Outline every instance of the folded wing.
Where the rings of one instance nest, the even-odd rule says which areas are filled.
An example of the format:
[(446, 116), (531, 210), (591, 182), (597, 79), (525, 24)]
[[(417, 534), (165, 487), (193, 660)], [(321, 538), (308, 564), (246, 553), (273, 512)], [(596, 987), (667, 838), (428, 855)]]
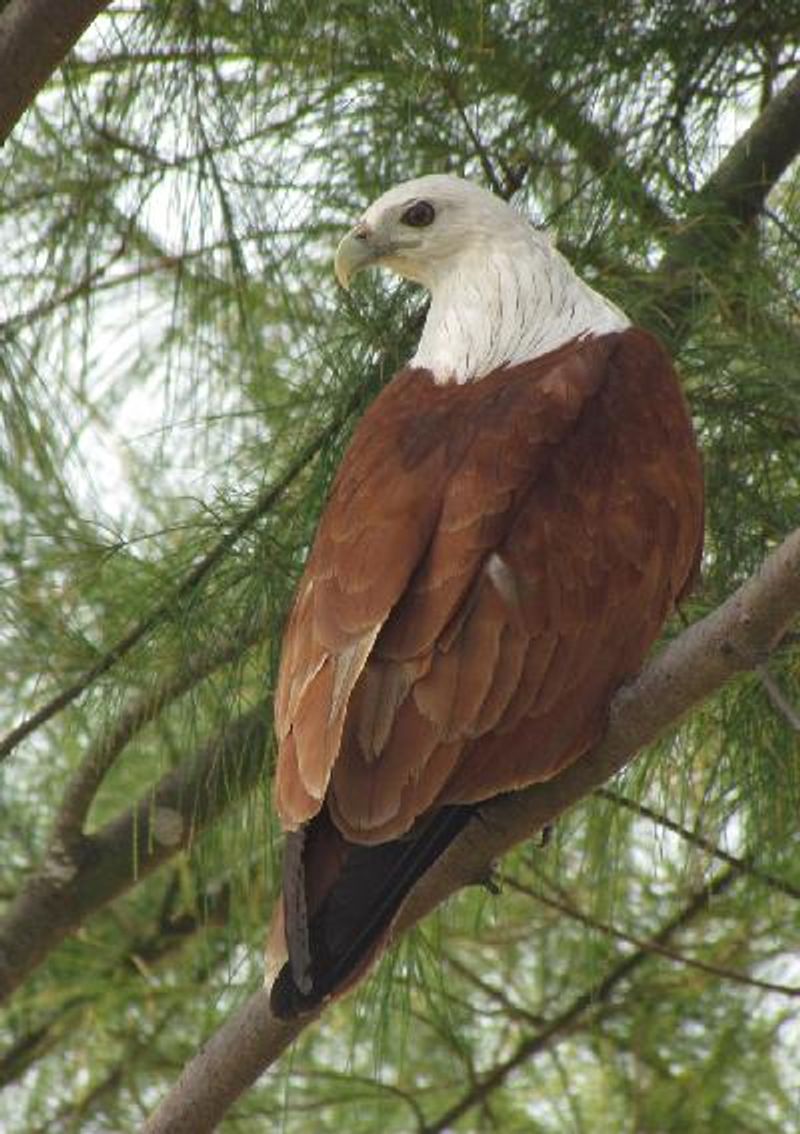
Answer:
[[(601, 732), (609, 700), (622, 680), (636, 672), (665, 617), (696, 571), (702, 539), (702, 476), (688, 414), (668, 356), (647, 332), (634, 329), (578, 341), (522, 366), (502, 369), (471, 385), (435, 385), (426, 371), (401, 371), (361, 421), (335, 481), (286, 632), (276, 706), (279, 747), (276, 796), (284, 825), (296, 830), (323, 810), (345, 844), (375, 844), (405, 838), (424, 817), (430, 846), (430, 811), (446, 804), (470, 804), (550, 777), (589, 749)], [(403, 851), (404, 875), (413, 880), (413, 857)]]

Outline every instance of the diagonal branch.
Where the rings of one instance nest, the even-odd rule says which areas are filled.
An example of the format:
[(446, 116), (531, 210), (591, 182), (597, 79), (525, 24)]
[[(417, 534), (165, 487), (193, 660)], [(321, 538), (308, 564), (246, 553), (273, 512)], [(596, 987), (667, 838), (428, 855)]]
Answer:
[(800, 74), (799, 70), (782, 90), (776, 95), (732, 147), (714, 172), (689, 202), (684, 222), (668, 242), (664, 258), (650, 278), (655, 305), (645, 322), (674, 348), (681, 342), (697, 317), (698, 308), (708, 291), (707, 279), (726, 270), (732, 253), (742, 234), (760, 213), (770, 191), (800, 152)]
[(732, 147), (698, 194), (700, 199), (712, 199), (743, 227), (754, 220), (761, 210), (771, 189), (800, 151), (800, 69), (769, 102), (758, 117)]
[(614, 966), (604, 977), (574, 999), (571, 1005), (538, 1031), (522, 1040), (508, 1058), (479, 1079), (464, 1095), (460, 1101), (424, 1129), (424, 1134), (445, 1134), (459, 1118), (482, 1102), (505, 1081), (511, 1072), (570, 1033), (587, 1017), (596, 1018), (619, 986), (628, 979), (651, 957), (666, 948), (667, 942), (707, 909), (713, 899), (726, 891), (736, 879), (736, 872), (730, 868), (722, 871), (706, 886), (694, 893), (681, 910), (666, 922), (656, 934), (647, 941), (643, 947)]
[(23, 113), (33, 101), (41, 88), (90, 24), (108, 4), (109, 0), (22, 0), (9, 0), (0, 12), (0, 74), (3, 78), (0, 87), (0, 147), (4, 143)]
[[(635, 681), (620, 690), (612, 703), (607, 734), (590, 756), (579, 761), (550, 781), (491, 801), (415, 887), (395, 921), (394, 936), (399, 936), (463, 886), (486, 877), (493, 861), (591, 793), (632, 760), (638, 751), (674, 725), (691, 709), (737, 674), (754, 668), (774, 649), (800, 611), (800, 528), (772, 552), (758, 572), (713, 613), (686, 630), (649, 663)], [(286, 1024), (270, 1015), (268, 994), (261, 989), (226, 1022), (184, 1070), (177, 1083), (147, 1125), (147, 1134), (201, 1134), (212, 1129), (231, 1104), (317, 1016), (301, 1018)], [(735, 879), (740, 872), (732, 866), (717, 877)]]
[(264, 771), (270, 716), (267, 704), (258, 704), (222, 730), (195, 755), (184, 760), (133, 806), (78, 843), (77, 849), (64, 858), (53, 852), (32, 876), (0, 920), (0, 1000), (8, 996), (69, 935), (85, 921), (191, 843), (210, 824), (257, 782)]
[(509, 888), (578, 922), (607, 936), (631, 945), (640, 950), (649, 950), (676, 963), (734, 983), (793, 998), (800, 998), (800, 986), (770, 982), (749, 976), (745, 973), (696, 958), (680, 951), (624, 931), (587, 913), (565, 897), (559, 898), (536, 892), (530, 887), (514, 879), (507, 879), (505, 883)]
[(754, 860), (753, 853), (746, 853), (745, 857), (736, 856), (728, 852), (697, 832), (689, 829), (667, 816), (642, 803), (606, 788), (601, 788), (596, 791), (596, 795), (643, 818), (647, 818), (655, 824), (675, 834), (685, 841), (703, 850), (711, 856), (734, 867), (741, 873), (774, 890), (794, 899), (800, 899), (800, 888), (789, 881), (759, 867)]
[(66, 783), (54, 821), (50, 838), (51, 847), (60, 853), (68, 855), (72, 846), (81, 841), (88, 812), (103, 781), (119, 756), (131, 740), (169, 704), (183, 695), (215, 670), (240, 658), (254, 644), (267, 638), (267, 627), (263, 619), (249, 625), (239, 626), (205, 650), (187, 657), (180, 668), (168, 676), (153, 689), (131, 701), (122, 709), (109, 729), (90, 747), (79, 765)]
[(0, 761), (4, 759), (26, 738), (76, 700), (95, 682), (145, 639), (160, 623), (175, 617), (178, 609), (201, 585), (243, 536), (270, 511), (323, 447), (333, 439), (361, 400), (361, 392), (357, 391), (341, 413), (304, 446), (280, 478), (261, 492), (254, 502), (183, 578), (170, 595), (160, 602), (104, 653), (70, 685), (62, 690), (0, 739)]

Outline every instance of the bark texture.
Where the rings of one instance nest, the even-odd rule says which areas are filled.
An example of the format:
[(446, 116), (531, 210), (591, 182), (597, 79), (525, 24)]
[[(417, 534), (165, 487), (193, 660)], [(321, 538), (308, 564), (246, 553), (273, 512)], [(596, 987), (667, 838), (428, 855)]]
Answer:
[(109, 0), (11, 0), (0, 13), (0, 142), (4, 143), (23, 113), (33, 101), (41, 88), (93, 20), (109, 4)]

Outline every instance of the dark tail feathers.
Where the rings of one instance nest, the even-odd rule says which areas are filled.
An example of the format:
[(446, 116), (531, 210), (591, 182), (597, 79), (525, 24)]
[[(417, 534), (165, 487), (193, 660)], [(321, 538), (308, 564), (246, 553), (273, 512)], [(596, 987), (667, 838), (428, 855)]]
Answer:
[[(271, 1011), (280, 1018), (287, 1019), (315, 1010), (326, 998), (347, 984), (370, 961), (399, 906), (419, 878), (429, 869), (469, 820), (475, 809), (469, 806), (444, 806), (403, 838), (372, 846), (349, 843), (334, 831), (339, 847), (332, 852), (324, 851), (326, 863), (313, 862), (314, 824), (325, 824), (331, 833), (331, 823), (323, 812), (304, 831), (288, 836), (299, 844), (285, 851), (296, 881), (298, 853), (305, 858), (304, 899), (300, 904), (284, 885), (288, 950), (303, 953), (282, 967), (270, 992)], [(330, 871), (330, 858), (342, 861), (334, 881), (315, 902), (315, 870)], [(302, 908), (302, 926), (291, 926), (299, 904)], [(305, 904), (309, 911), (306, 923)]]

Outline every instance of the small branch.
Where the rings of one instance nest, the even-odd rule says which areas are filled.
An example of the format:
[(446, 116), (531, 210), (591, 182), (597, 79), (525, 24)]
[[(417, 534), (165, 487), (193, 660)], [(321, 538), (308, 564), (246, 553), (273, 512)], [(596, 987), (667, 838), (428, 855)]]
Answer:
[[(124, 255), (125, 249), (123, 242), (103, 264), (89, 272), (69, 288), (38, 303), (32, 307), (0, 323), (0, 335), (4, 336), (15, 331), (31, 322), (45, 317), (63, 305), (67, 305), (91, 293), (95, 294), (101, 289), (99, 285), (111, 268)], [(137, 272), (126, 273), (127, 279), (138, 279)]]
[(196, 45), (190, 47), (147, 51), (121, 51), (95, 58), (76, 54), (70, 61), (70, 70), (78, 75), (82, 72), (90, 74), (153, 65), (173, 66), (177, 63), (187, 63), (194, 67), (212, 64), (216, 66), (222, 63), (253, 63), (253, 53), (229, 49), (223, 49), (215, 44), (213, 48), (202, 48)]
[(513, 1071), (575, 1030), (579, 1023), (597, 1020), (619, 985), (632, 976), (653, 954), (658, 947), (663, 946), (680, 930), (684, 928), (707, 909), (712, 899), (727, 890), (737, 877), (734, 870), (723, 870), (707, 886), (696, 892), (679, 913), (669, 920), (647, 943), (647, 947), (632, 954), (611, 969), (605, 977), (576, 998), (569, 1007), (533, 1035), (523, 1040), (509, 1058), (484, 1075), (464, 1095), (462, 1099), (432, 1123), (425, 1127), (423, 1134), (446, 1134), (458, 1119), (481, 1103), (508, 1078)]
[(791, 728), (796, 732), (800, 732), (800, 712), (785, 695), (777, 681), (765, 664), (756, 667), (755, 671), (772, 705), (785, 719)]
[(32, 876), (0, 920), (0, 1000), (8, 996), (67, 937), (90, 917), (189, 845), (211, 823), (258, 781), (264, 770), (270, 715), (268, 704), (259, 704), (230, 724), (200, 750), (166, 775), (133, 806), (84, 839), (68, 858), (52, 853)]
[(608, 923), (595, 918), (576, 907), (572, 902), (535, 892), (532, 888), (510, 878), (506, 880), (506, 885), (511, 889), (564, 914), (568, 917), (607, 936), (634, 946), (638, 949), (654, 952), (663, 957), (685, 966), (728, 981), (793, 998), (800, 998), (800, 987), (770, 982), (751, 977), (744, 973), (697, 959), (669, 947), (628, 933)]
[(341, 413), (305, 446), (279, 479), (260, 494), (254, 503), (193, 567), (168, 597), (159, 603), (71, 684), (8, 732), (0, 741), (0, 762), (5, 758), (26, 738), (76, 700), (96, 681), (128, 654), (162, 622), (175, 618), (177, 611), (243, 536), (273, 507), (326, 443), (330, 442), (353, 411), (360, 398), (359, 390)]
[(51, 849), (66, 854), (75, 840), (81, 838), (85, 820), (96, 793), (119, 755), (141, 729), (154, 720), (168, 704), (180, 697), (215, 670), (238, 659), (252, 645), (265, 637), (268, 628), (260, 620), (248, 629), (231, 631), (224, 642), (188, 658), (177, 672), (163, 681), (153, 690), (127, 705), (119, 714), (110, 730), (96, 743), (92, 745), (81, 763), (66, 784), (50, 837)]
[(451, 968), (464, 980), (478, 990), (487, 998), (495, 1002), (505, 1018), (523, 1022), (530, 1026), (541, 1027), (544, 1022), (542, 1016), (533, 1013), (515, 1002), (501, 989), (497, 988), (479, 976), (465, 963), (449, 954), (445, 953), (442, 957), (443, 962)]
[[(712, 614), (687, 629), (650, 662), (635, 681), (620, 690), (612, 703), (607, 734), (594, 751), (548, 782), (492, 800), (482, 808), (480, 822), (471, 823), (414, 888), (395, 921), (393, 937), (397, 938), (463, 886), (485, 877), (492, 863), (518, 842), (527, 839), (600, 786), (633, 759), (638, 751), (680, 720), (691, 709), (741, 671), (754, 668), (776, 646), (800, 610), (800, 528), (773, 551), (757, 573)], [(288, 1025), (271, 1017), (268, 995), (262, 989), (239, 1009), (192, 1060), (145, 1128), (148, 1134), (202, 1134), (213, 1129), (228, 1107), (315, 1017), (301, 1018)], [(608, 996), (611, 989), (650, 954), (644, 952), (629, 958), (608, 978), (578, 1000), (572, 1010), (539, 1036), (517, 1059), (519, 1063), (573, 1023), (589, 1005)], [(696, 897), (692, 905), (651, 940), (659, 943), (738, 877), (738, 870), (730, 867)]]
[(109, 0), (22, 0), (9, 0), (0, 11), (0, 129), (0, 147), (5, 142), (20, 117), (33, 101), (41, 88), (93, 20), (108, 6)]
[(607, 788), (600, 788), (594, 793), (599, 797), (609, 801), (634, 813), (674, 833), (684, 840), (702, 849), (715, 858), (732, 866), (741, 873), (793, 899), (800, 899), (800, 888), (781, 878), (760, 868), (753, 862), (751, 857), (743, 858), (725, 851), (713, 842), (642, 803), (628, 798)]
[(497, 177), (492, 160), (478, 133), (473, 126), (458, 93), (456, 80), (452, 77), (447, 66), (441, 58), (441, 45), (437, 38), (435, 46), (439, 65), (439, 76), (446, 96), (454, 108), (468, 136), (479, 159), (488, 183), (495, 194), (503, 199), (508, 200), (510, 195)]

